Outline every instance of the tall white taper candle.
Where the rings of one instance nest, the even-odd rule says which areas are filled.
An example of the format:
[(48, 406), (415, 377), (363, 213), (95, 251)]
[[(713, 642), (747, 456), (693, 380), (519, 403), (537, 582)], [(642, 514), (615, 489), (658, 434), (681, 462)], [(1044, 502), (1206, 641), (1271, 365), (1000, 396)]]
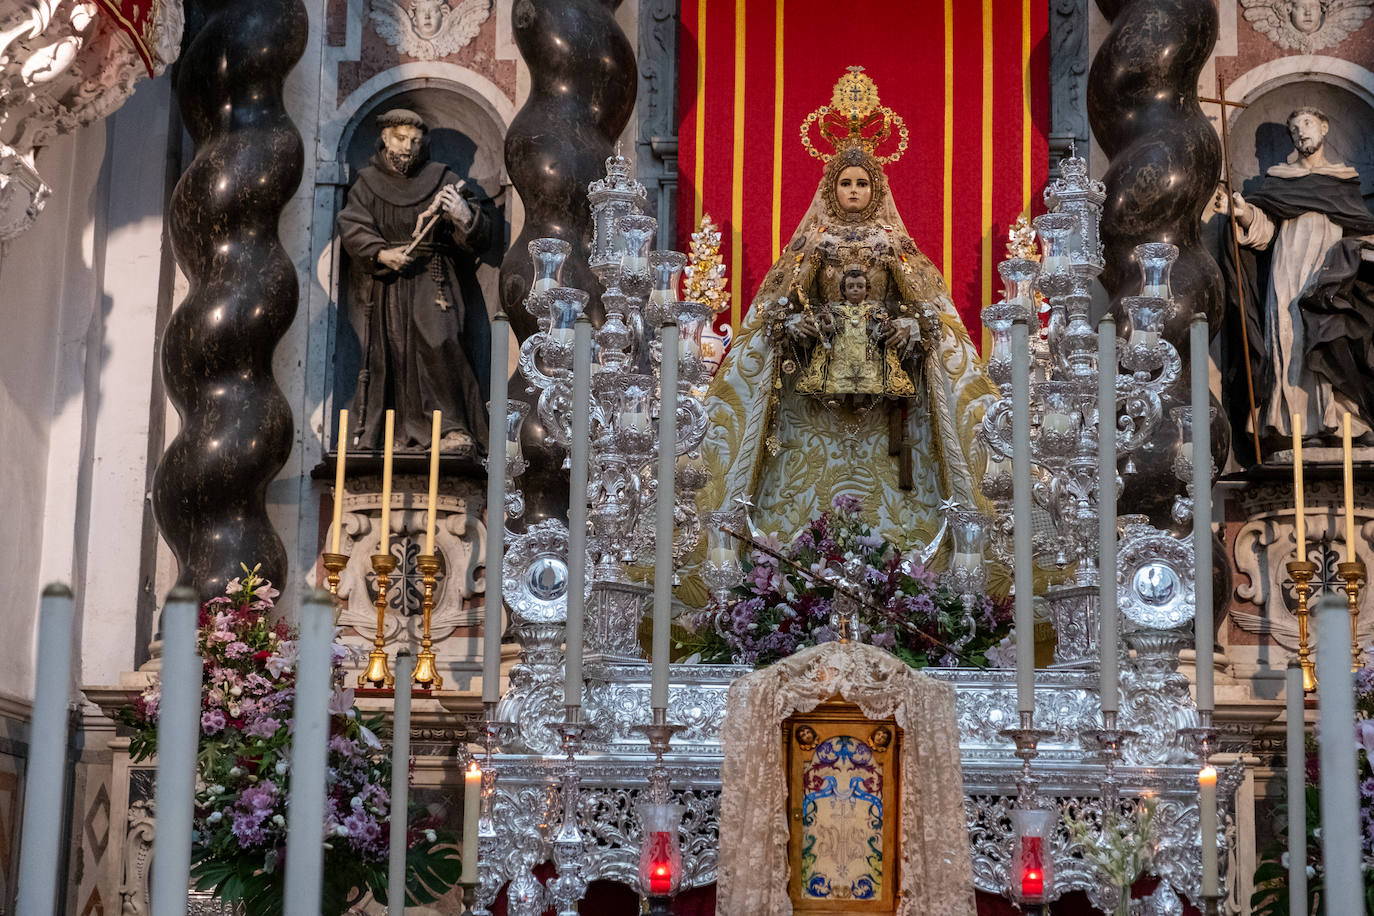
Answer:
[(442, 414), (441, 410), (434, 410), (432, 416), (432, 429), (426, 513), (425, 555), (433, 555), (436, 524), (436, 514), (441, 434)]
[(491, 343), (487, 507), (486, 603), (483, 634), (483, 704), (496, 703), (500, 695), (500, 651), (503, 622), (503, 604), (501, 595), (505, 529), (504, 510), (504, 494), (506, 482), (506, 427), (508, 411), (508, 370), (509, 320), (504, 312), (498, 312), (491, 320)]
[(189, 878), (196, 758), (200, 728), (202, 661), (197, 653), (198, 595), (190, 587), (180, 586), (170, 592), (163, 611), (163, 652), (157, 738), (158, 755), (155, 794), (157, 821), (151, 901), (153, 916), (183, 916), (187, 911), (186, 892)]
[(583, 683), (583, 658), (586, 573), (586, 544), (588, 459), (590, 430), (591, 321), (584, 315), (578, 318), (574, 333), (573, 411), (571, 428), (568, 556), (569, 560), (565, 669), (564, 707), (580, 707)]
[(1029, 328), (1025, 316), (1013, 321), (1011, 334), (1013, 427), (1013, 507), (1015, 526), (1013, 542), (1015, 607), (1014, 617), (1017, 667), (1017, 707), (1019, 713), (1033, 713), (1035, 705), (1034, 688), (1034, 644), (1030, 440), (1030, 367)]
[(1116, 372), (1117, 356), (1115, 320), (1108, 314), (1099, 322), (1098, 333), (1099, 499), (1099, 629), (1101, 709), (1104, 713), (1117, 712), (1118, 706), (1117, 538), (1116, 511), (1117, 502), (1116, 485), (1117, 466), (1116, 419)]
[(379, 547), (378, 554), (389, 554), (390, 523), (394, 440), (394, 429), (395, 411), (389, 408), (385, 413), (384, 448), (382, 483), (381, 512), (379, 525), (380, 531)]
[(652, 650), (651, 709), (667, 709), (669, 696), (669, 666), (673, 560), (673, 515), (675, 486), (677, 431), (676, 413), (679, 367), (679, 328), (675, 321), (663, 323), (660, 334), (661, 346), (659, 451), (657, 473), (659, 482), (655, 526), (655, 563)]
[(1205, 315), (1196, 313), (1190, 325), (1190, 352), (1193, 476), (1193, 544), (1197, 580), (1195, 584), (1196, 688), (1196, 704), (1199, 711), (1211, 712), (1214, 708), (1213, 621), (1213, 593), (1212, 510), (1208, 325)]
[(1289, 877), (1289, 916), (1307, 916), (1307, 896), (1306, 802), (1305, 785), (1306, 763), (1305, 728), (1305, 700), (1302, 669), (1298, 658), (1292, 657), (1286, 672), (1286, 702), (1287, 730), (1286, 734)]
[(314, 589), (301, 605), (292, 746), (290, 759), (291, 793), (287, 827), (287, 847), (284, 890), (285, 916), (320, 916), (323, 866), (322, 831), (325, 807), (325, 782), (329, 728), (328, 706), (331, 692), (331, 664), (333, 633), (333, 599), (327, 591)]
[(1354, 675), (1350, 669), (1349, 618), (1345, 597), (1329, 591), (1319, 600), (1317, 612), (1317, 671), (1320, 721), (1328, 726), (1319, 729), (1318, 740), (1321, 794), (1322, 855), (1325, 868), (1324, 911), (1329, 914), (1356, 914), (1364, 912), (1359, 825), (1360, 800), (1357, 788)]
[(395, 659), (395, 689), (393, 707), (392, 767), (388, 875), (388, 916), (402, 916), (405, 906), (406, 854), (406, 840), (408, 821), (408, 800), (412, 674), (414, 669), (414, 659), (407, 647), (398, 649)]
[(1199, 772), (1199, 808), (1201, 843), (1201, 889), (1204, 896), (1216, 895), (1218, 891), (1217, 796), (1217, 770), (1208, 763)]
[(67, 585), (54, 583), (43, 590), (38, 625), (37, 664), (24, 797), (17, 908), (20, 916), (48, 916), (55, 912), (57, 873), (63, 824), (71, 669), (73, 612), (73, 596)]
[(345, 472), (348, 430), (348, 411), (344, 409), (339, 412), (339, 436), (337, 444), (336, 476), (333, 497), (330, 550), (337, 555), (340, 547), (342, 509), (345, 491)]
[(464, 791), (463, 828), (461, 852), (462, 868), (460, 878), (461, 883), (476, 883), (478, 879), (478, 868), (480, 852), (480, 830), (482, 779), (482, 772), (474, 757), (464, 773)]

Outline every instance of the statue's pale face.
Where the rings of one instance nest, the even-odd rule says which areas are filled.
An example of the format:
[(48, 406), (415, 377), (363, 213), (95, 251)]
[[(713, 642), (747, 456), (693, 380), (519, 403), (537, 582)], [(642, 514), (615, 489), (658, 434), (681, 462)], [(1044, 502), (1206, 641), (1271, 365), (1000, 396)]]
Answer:
[(381, 129), (381, 136), (386, 155), (393, 168), (404, 174), (408, 174), (419, 153), (423, 137), (423, 130), (410, 125), (397, 125)]
[(868, 286), (866, 277), (861, 276), (846, 276), (843, 282), (843, 294), (846, 301), (855, 304), (861, 303), (866, 295)]
[(1305, 34), (1314, 33), (1323, 25), (1324, 15), (1322, 0), (1292, 0), (1290, 19), (1296, 29)]
[(412, 13), (416, 31), (421, 38), (431, 38), (440, 31), (446, 10), (443, 0), (413, 0), (412, 7)]
[(1329, 129), (1327, 124), (1312, 114), (1303, 112), (1292, 118), (1288, 123), (1288, 129), (1295, 148), (1302, 156), (1309, 156), (1319, 150)]
[(860, 212), (867, 208), (872, 198), (872, 183), (868, 172), (860, 166), (851, 166), (842, 170), (836, 182), (836, 197), (840, 206), (845, 212), (854, 213)]

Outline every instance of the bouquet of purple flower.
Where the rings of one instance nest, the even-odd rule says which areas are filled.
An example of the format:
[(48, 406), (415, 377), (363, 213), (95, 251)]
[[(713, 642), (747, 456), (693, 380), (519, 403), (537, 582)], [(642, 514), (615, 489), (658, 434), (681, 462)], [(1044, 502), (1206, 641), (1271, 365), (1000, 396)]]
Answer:
[(970, 604), (913, 556), (906, 556), (862, 520), (860, 502), (852, 496), (838, 496), (831, 509), (816, 518), (785, 548), (774, 537), (768, 547), (785, 560), (756, 549), (746, 564), (743, 584), (736, 590), (740, 599), (724, 612), (704, 611), (688, 622), (688, 633), (678, 642), (682, 648), (700, 653), (704, 662), (767, 665), (808, 646), (840, 638), (832, 618), (837, 591), (828, 579), (843, 575), (867, 593), (871, 607), (859, 611), (859, 639), (890, 650), (913, 667), (975, 665), (1005, 662), (998, 654), (1011, 628), (1011, 603), (979, 595)]
[[(198, 890), (209, 890), (226, 902), (242, 904), (248, 916), (275, 916), (282, 912), (286, 823), (291, 787), (290, 756), (297, 645), (287, 625), (269, 621), (277, 589), (244, 566), (245, 576), (229, 582), (225, 596), (209, 600), (200, 610), (198, 650), (204, 661), (191, 879)], [(336, 642), (328, 760), (326, 815), (320, 831), (325, 853), (323, 913), (341, 913), (369, 892), (383, 904), (387, 899), (391, 763), (376, 735), (381, 717), (364, 722), (354, 704), (354, 691), (343, 687), (343, 663), (351, 651)], [(412, 821), (408, 833), (407, 897), (411, 903), (433, 902), (457, 882), (461, 865), (448, 836), (441, 836), (432, 823)], [(121, 712), (121, 721), (132, 727), (131, 756), (137, 761), (154, 755), (161, 683), (154, 683)]]

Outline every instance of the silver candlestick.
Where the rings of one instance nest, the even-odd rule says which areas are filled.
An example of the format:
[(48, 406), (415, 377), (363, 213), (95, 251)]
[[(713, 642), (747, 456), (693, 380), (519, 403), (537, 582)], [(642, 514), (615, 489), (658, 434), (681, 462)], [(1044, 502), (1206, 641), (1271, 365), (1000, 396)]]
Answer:
[(684, 730), (686, 726), (666, 723), (666, 709), (656, 708), (653, 711), (653, 721), (649, 724), (633, 726), (632, 731), (642, 733), (648, 738), (650, 750), (655, 754), (655, 761), (650, 770), (648, 782), (650, 801), (657, 803), (667, 803), (669, 799), (669, 778), (664, 756), (669, 750), (673, 736), (678, 732)]
[(1102, 784), (1102, 796), (1104, 812), (1117, 812), (1120, 800), (1120, 786), (1115, 774), (1115, 763), (1122, 755), (1123, 742), (1127, 739), (1136, 736), (1138, 732), (1119, 728), (1117, 711), (1102, 711), (1103, 727), (1089, 733), (1090, 737), (1098, 744), (1101, 758), (1105, 768), (1105, 772)]
[(1033, 712), (1021, 711), (1019, 727), (1002, 729), (1000, 733), (1002, 737), (1012, 740), (1016, 746), (1015, 756), (1022, 761), (1022, 771), (1017, 783), (1018, 787), (1018, 796), (1016, 804), (1021, 807), (1028, 807), (1038, 805), (1037, 797), (1038, 780), (1034, 775), (1031, 768), (1031, 760), (1038, 756), (1038, 743), (1053, 737), (1054, 731), (1033, 728)]
[(502, 882), (493, 858), (498, 842), (498, 836), (493, 817), (493, 809), (496, 797), (497, 773), (494, 764), (495, 748), (507, 742), (515, 730), (515, 724), (495, 719), (497, 703), (488, 703), (484, 705), (485, 720), (483, 728), (484, 762), (482, 769), (481, 807), (478, 828), (478, 882), (471, 890), (469, 903), (473, 916), (489, 916)]
[(581, 774), (575, 758), (587, 729), (582, 719), (580, 707), (569, 706), (567, 710), (567, 719), (555, 726), (562, 740), (565, 758), (561, 774), (561, 792), (562, 808), (560, 822), (552, 841), (553, 853), (557, 874), (548, 884), (549, 896), (558, 916), (578, 916), (577, 904), (585, 895), (588, 884), (586, 873), (586, 842), (579, 825), (580, 817), (578, 810), (581, 782)]

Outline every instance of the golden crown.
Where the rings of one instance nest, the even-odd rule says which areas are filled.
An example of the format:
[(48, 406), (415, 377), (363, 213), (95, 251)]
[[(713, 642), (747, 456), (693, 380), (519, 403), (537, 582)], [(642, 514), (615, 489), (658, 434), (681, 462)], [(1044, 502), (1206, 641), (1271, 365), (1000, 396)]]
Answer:
[[(896, 162), (908, 147), (908, 131), (903, 119), (889, 108), (880, 104), (877, 87), (874, 81), (865, 74), (863, 66), (850, 66), (835, 84), (830, 104), (819, 108), (808, 115), (801, 125), (801, 143), (812, 156), (827, 162), (846, 147), (858, 146), (884, 164)], [(895, 129), (898, 139), (895, 151), (886, 156), (877, 156), (877, 148), (891, 138)], [(811, 136), (813, 127), (819, 134), (819, 138), (830, 145), (832, 152), (824, 153), (814, 145)]]

